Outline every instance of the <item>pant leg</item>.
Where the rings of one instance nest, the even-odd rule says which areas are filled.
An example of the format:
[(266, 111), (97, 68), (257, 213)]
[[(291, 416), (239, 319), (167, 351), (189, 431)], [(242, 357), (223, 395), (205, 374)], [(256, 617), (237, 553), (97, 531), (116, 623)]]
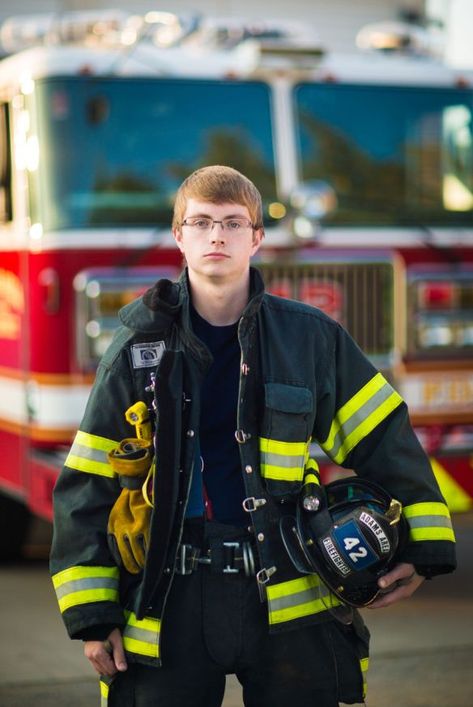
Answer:
[(130, 666), (126, 672), (118, 676), (110, 688), (107, 707), (220, 707), (222, 703), (225, 689), (225, 674), (201, 675), (200, 679), (196, 679), (195, 671), (180, 670), (178, 674), (158, 668), (137, 664)]
[(128, 670), (116, 678), (109, 691), (108, 707), (221, 707), (225, 688), (225, 670), (215, 662), (206, 649), (202, 635), (202, 574), (200, 570), (191, 575), (174, 577), (162, 623), (161, 647), (163, 664), (158, 668), (137, 664), (130, 665)]
[[(339, 702), (354, 703), (363, 703), (364, 686), (360, 660), (363, 650), (367, 648), (368, 632), (363, 634), (364, 625), (358, 616), (359, 627), (346, 626), (333, 619), (320, 624), (295, 629), (275, 634), (269, 634), (266, 605), (259, 602), (257, 589), (249, 584), (244, 623), (243, 650), (235, 672), (242, 686), (245, 707), (338, 707)], [(361, 641), (366, 642), (362, 648)]]

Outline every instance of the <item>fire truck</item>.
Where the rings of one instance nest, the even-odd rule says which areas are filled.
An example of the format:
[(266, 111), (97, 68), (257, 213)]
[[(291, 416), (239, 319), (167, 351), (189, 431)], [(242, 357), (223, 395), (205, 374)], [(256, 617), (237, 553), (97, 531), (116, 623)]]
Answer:
[[(184, 176), (204, 164), (229, 164), (249, 176), (258, 185), (264, 199), (266, 239), (257, 261), (270, 291), (313, 304), (341, 322), (406, 399), (414, 425), (452, 510), (467, 510), (473, 504), (473, 76), (424, 55), (414, 41), (387, 41), (381, 48), (401, 47), (402, 51), (371, 51), (345, 56), (325, 53), (301, 27), (221, 22), (157, 12), (141, 16), (111, 11), (12, 19), (3, 25), (0, 36), (5, 53), (0, 69), (0, 557), (13, 557), (20, 549), (32, 514), (51, 520), (53, 486), (84, 409), (98, 361), (117, 327), (117, 310), (162, 277), (175, 278), (183, 266), (170, 232), (173, 195)], [(324, 478), (332, 478), (343, 471), (324, 460)]]

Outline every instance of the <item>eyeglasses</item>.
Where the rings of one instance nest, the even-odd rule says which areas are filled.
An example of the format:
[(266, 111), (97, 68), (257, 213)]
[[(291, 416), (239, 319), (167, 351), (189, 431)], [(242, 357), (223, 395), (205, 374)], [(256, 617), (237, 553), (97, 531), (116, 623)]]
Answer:
[(254, 228), (250, 220), (243, 217), (229, 217), (222, 220), (217, 220), (207, 217), (192, 217), (184, 220), (181, 224), (181, 226), (185, 226), (196, 233), (207, 233), (213, 230), (215, 224), (221, 224), (223, 231), (230, 233), (235, 234), (244, 232)]

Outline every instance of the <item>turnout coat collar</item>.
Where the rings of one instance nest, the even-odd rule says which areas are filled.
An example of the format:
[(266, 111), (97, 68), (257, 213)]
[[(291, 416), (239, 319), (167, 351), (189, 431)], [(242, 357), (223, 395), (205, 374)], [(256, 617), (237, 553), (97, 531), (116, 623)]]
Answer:
[[(179, 319), (186, 330), (190, 329), (189, 318), (189, 304), (191, 299), (187, 267), (176, 283), (166, 279), (161, 279), (141, 297), (121, 309), (119, 313), (119, 318), (122, 324), (137, 333), (147, 334), (166, 330)], [(250, 294), (248, 303), (241, 316), (246, 317), (254, 314), (259, 310), (264, 293), (264, 284), (259, 271), (254, 268), (250, 268)]]

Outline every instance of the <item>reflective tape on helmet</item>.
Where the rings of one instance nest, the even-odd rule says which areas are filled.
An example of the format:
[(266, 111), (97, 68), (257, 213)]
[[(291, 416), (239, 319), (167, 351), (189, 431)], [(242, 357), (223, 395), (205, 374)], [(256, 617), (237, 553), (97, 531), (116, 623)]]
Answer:
[(108, 454), (119, 445), (117, 441), (84, 432), (79, 430), (76, 435), (74, 441), (67, 458), (66, 457), (65, 465), (75, 470), (99, 475), (114, 478), (115, 474), (108, 460)]
[(123, 631), (123, 644), (126, 652), (155, 659), (159, 659), (159, 640), (161, 623), (159, 619), (150, 617), (145, 617), (139, 620), (133, 612), (125, 611), (126, 625)]
[(72, 607), (102, 601), (118, 602), (119, 596), (119, 571), (117, 567), (77, 566), (66, 569), (52, 576), (52, 580), (56, 593), (61, 613)]
[(437, 540), (445, 540), (455, 542), (455, 538), (449, 511), (446, 505), (440, 502), (422, 502), (403, 507), (403, 513), (410, 526), (409, 538), (413, 541)]
[(269, 616), (269, 622), (273, 625), (319, 613), (341, 605), (340, 601), (332, 594), (316, 574), (312, 574), (296, 579), (276, 584), (266, 586)]
[(374, 429), (396, 408), (403, 402), (402, 398), (383, 377), (381, 373), (378, 373), (346, 403), (339, 409), (332, 423), (328, 437), (321, 445), (323, 449), (332, 460), (339, 464), (345, 460), (351, 450)]
[(301, 481), (303, 477), (305, 465), (309, 455), (309, 441), (299, 442), (286, 442), (259, 437), (260, 461), (260, 470), (263, 477), (280, 481)]

